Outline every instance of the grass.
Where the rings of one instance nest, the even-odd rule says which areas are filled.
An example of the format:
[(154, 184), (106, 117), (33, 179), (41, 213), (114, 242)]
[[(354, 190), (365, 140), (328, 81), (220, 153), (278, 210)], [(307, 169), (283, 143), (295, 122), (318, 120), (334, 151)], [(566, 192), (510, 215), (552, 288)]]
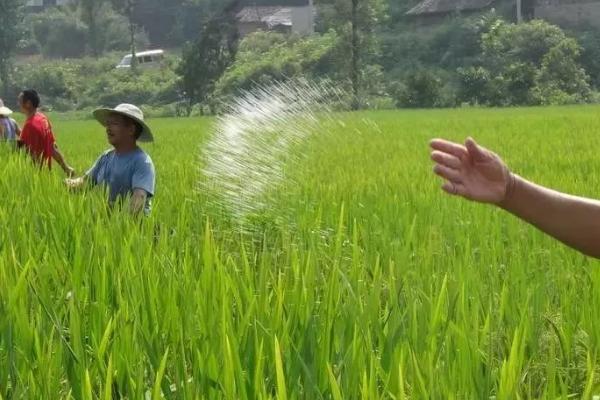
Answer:
[[(60, 171), (37, 173), (27, 160), (1, 148), (0, 201), (0, 393), (1, 399), (109, 399), (113, 398), (234, 399), (443, 399), (590, 398), (600, 392), (600, 271), (598, 265), (496, 209), (443, 196), (428, 159), (427, 141), (436, 136), (459, 140), (470, 134), (503, 156), (517, 173), (555, 189), (600, 198), (600, 107), (586, 106), (569, 108), (341, 113), (329, 130), (301, 148), (305, 161), (289, 172), (288, 181), (274, 192), (252, 235), (231, 229), (233, 222), (211, 206), (206, 193), (198, 192), (199, 149), (210, 133), (211, 119), (152, 120), (157, 141), (146, 147), (158, 170), (158, 192), (152, 216), (140, 224), (119, 213), (107, 215), (101, 190), (73, 195), (63, 190)], [(55, 118), (54, 125), (61, 148), (78, 171), (84, 171), (107, 146), (101, 129), (91, 121), (65, 121)]]

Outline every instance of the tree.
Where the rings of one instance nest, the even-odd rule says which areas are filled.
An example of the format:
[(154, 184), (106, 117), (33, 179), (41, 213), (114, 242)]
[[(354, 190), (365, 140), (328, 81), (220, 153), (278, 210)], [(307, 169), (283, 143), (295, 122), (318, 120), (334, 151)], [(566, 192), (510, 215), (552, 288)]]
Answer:
[[(82, 10), (79, 3), (75, 3), (71, 6), (65, 7), (53, 7), (41, 13), (32, 13), (27, 16), (27, 25), (33, 34), (30, 40), (38, 44), (43, 55), (50, 58), (77, 58), (82, 57), (87, 53), (93, 55), (101, 55), (106, 51), (126, 51), (131, 49), (129, 37), (129, 26), (127, 18), (114, 10), (109, 2), (104, 1), (101, 9), (94, 11), (94, 23), (96, 27), (91, 29), (95, 33), (94, 38), (90, 39), (89, 19), (86, 24), (82, 19)], [(138, 29), (135, 34), (136, 48), (145, 47), (148, 41), (146, 35)]]
[(97, 58), (102, 53), (103, 49), (100, 36), (99, 25), (99, 20), (105, 4), (105, 0), (78, 0), (77, 4), (82, 21), (86, 24), (88, 32), (88, 42), (92, 55)]
[(129, 24), (130, 46), (130, 51), (132, 56), (131, 63), (131, 73), (135, 75), (137, 68), (136, 48), (135, 44), (136, 42), (135, 38), (136, 30), (136, 26), (134, 18), (137, 4), (139, 0), (111, 0), (113, 5), (117, 11), (124, 15), (127, 19)]
[(541, 104), (562, 104), (583, 103), (589, 100), (591, 93), (589, 85), (589, 78), (584, 69), (577, 65), (576, 61), (580, 53), (580, 47), (574, 39), (569, 38), (561, 42), (555, 46), (547, 53), (542, 61), (541, 67), (535, 79), (536, 85), (533, 92)]
[(237, 49), (238, 34), (234, 16), (234, 11), (238, 1), (233, 1), (223, 11), (208, 21), (204, 26), (199, 38), (193, 43), (185, 47), (182, 59), (177, 72), (182, 77), (181, 85), (188, 103), (188, 114), (193, 104), (205, 102), (214, 89), (214, 85), (230, 64), (234, 61)]
[(566, 34), (559, 27), (540, 20), (536, 20), (521, 24), (512, 24), (498, 19), (482, 37), (482, 45), (483, 55), (488, 66), (493, 69), (502, 68), (508, 63), (520, 62), (537, 66), (541, 65), (542, 60), (551, 48), (567, 38)]
[[(347, 68), (341, 68), (347, 73), (351, 83), (352, 97), (352, 108), (357, 109), (361, 107), (362, 91), (362, 75), (365, 68), (379, 52), (375, 32), (376, 27), (385, 14), (385, 4), (383, 0), (320, 0), (319, 4), (333, 6), (336, 15), (331, 15), (325, 25), (333, 28), (337, 31), (341, 38), (340, 54), (344, 56), (340, 59)], [(350, 57), (350, 63), (346, 62), (348, 53)]]
[[(578, 63), (580, 48), (576, 41), (568, 36), (558, 27), (540, 20), (517, 24), (506, 23), (500, 19), (493, 23), (488, 31), (482, 34), (482, 64), (480, 68), (460, 71), (463, 97), (463, 101), (478, 102), (484, 99), (488, 105), (516, 105), (574, 103), (586, 101), (590, 96), (589, 78)], [(475, 96), (476, 88), (480, 92)]]
[(273, 32), (264, 32), (260, 31), (248, 35), (240, 42), (235, 61), (225, 72), (216, 83), (214, 92), (218, 99), (236, 95), (241, 91), (250, 90), (257, 85), (269, 85), (275, 82), (282, 82), (292, 79), (321, 77), (327, 75), (326, 66), (337, 43), (337, 36), (335, 32), (331, 31), (322, 35), (314, 35), (302, 37)]
[(600, 87), (600, 30), (598, 27), (588, 26), (583, 26), (581, 31), (576, 31), (578, 44), (579, 43), (582, 49), (580, 59), (580, 61), (586, 72), (590, 75), (591, 83), (596, 88)]
[(170, 46), (177, 45), (188, 40), (194, 40), (199, 33), (200, 27), (204, 25), (206, 16), (211, 15), (223, 7), (223, 0), (138, 0), (134, 19), (137, 25), (143, 27), (148, 34), (152, 43), (162, 46)]
[(430, 108), (436, 106), (439, 98), (442, 85), (441, 79), (431, 72), (426, 70), (421, 70), (413, 73), (408, 76), (404, 87), (396, 88), (395, 93), (396, 100), (399, 107), (418, 108)]
[(10, 81), (11, 61), (19, 41), (22, 37), (23, 5), (23, 0), (0, 0), (0, 79), (2, 82), (3, 95), (7, 95), (9, 91)]
[(42, 13), (37, 14), (28, 21), (34, 36), (41, 46), (42, 53), (45, 57), (52, 58), (74, 58), (83, 56), (86, 48), (86, 26), (81, 22), (76, 8), (54, 8)]

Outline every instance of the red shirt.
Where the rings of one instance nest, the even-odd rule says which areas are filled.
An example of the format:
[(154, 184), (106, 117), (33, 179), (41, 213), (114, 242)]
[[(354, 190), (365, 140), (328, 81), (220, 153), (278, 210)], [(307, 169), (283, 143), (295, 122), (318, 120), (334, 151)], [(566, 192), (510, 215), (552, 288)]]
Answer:
[(46, 116), (43, 114), (38, 112), (28, 119), (23, 127), (20, 139), (34, 159), (38, 160), (42, 164), (47, 162), (50, 169), (55, 140), (50, 123)]

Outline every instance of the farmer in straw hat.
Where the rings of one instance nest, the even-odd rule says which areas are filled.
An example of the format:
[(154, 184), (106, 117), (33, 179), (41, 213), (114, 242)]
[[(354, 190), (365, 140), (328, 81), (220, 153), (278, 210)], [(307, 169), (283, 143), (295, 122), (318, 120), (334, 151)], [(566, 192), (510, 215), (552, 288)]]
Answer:
[(151, 158), (138, 146), (136, 142), (153, 142), (153, 136), (151, 130), (145, 122), (142, 111), (136, 106), (129, 104), (122, 104), (113, 109), (105, 108), (95, 110), (93, 116), (106, 128), (107, 140), (114, 148), (103, 153), (85, 175), (79, 178), (65, 180), (67, 186), (73, 189), (81, 188), (88, 182), (94, 185), (103, 185), (108, 187), (109, 193), (109, 203), (111, 207), (116, 203), (129, 197), (129, 209), (134, 215), (144, 210), (144, 214), (149, 214), (151, 209), (151, 199), (154, 195), (155, 189), (155, 170)]
[(435, 163), (434, 172), (445, 180), (443, 190), (451, 195), (460, 196), (469, 200), (495, 205), (522, 219), (567, 245), (589, 256), (600, 258), (600, 201), (577, 197), (557, 192), (530, 182), (511, 172), (499, 156), (476, 143), (473, 139), (469, 138), (464, 145), (440, 139), (434, 139), (431, 143), (432, 152), (431, 157)]
[(0, 101), (0, 141), (16, 142), (19, 137), (21, 133), (19, 126), (15, 120), (10, 117), (12, 110), (5, 106), (1, 98)]
[(29, 89), (20, 93), (18, 97), (18, 101), (21, 111), (26, 115), (27, 119), (23, 127), (18, 143), (19, 147), (24, 148), (31, 156), (35, 162), (42, 166), (47, 163), (48, 167), (51, 168), (52, 158), (60, 165), (65, 173), (70, 177), (74, 174), (74, 169), (67, 164), (62, 154), (57, 147), (51, 125), (48, 119), (45, 115), (38, 111), (40, 104), (40, 98), (38, 94), (35, 90)]

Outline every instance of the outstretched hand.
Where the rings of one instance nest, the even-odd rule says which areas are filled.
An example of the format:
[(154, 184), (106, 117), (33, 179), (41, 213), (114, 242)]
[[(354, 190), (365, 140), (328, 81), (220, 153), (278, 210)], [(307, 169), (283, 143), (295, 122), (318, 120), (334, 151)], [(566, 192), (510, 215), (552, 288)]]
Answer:
[(440, 139), (433, 139), (430, 144), (432, 149), (431, 158), (435, 163), (434, 172), (445, 180), (442, 189), (449, 194), (461, 196), (469, 200), (500, 205), (506, 199), (514, 179), (508, 168), (499, 156), (476, 143), (473, 139), (469, 138), (463, 145)]

